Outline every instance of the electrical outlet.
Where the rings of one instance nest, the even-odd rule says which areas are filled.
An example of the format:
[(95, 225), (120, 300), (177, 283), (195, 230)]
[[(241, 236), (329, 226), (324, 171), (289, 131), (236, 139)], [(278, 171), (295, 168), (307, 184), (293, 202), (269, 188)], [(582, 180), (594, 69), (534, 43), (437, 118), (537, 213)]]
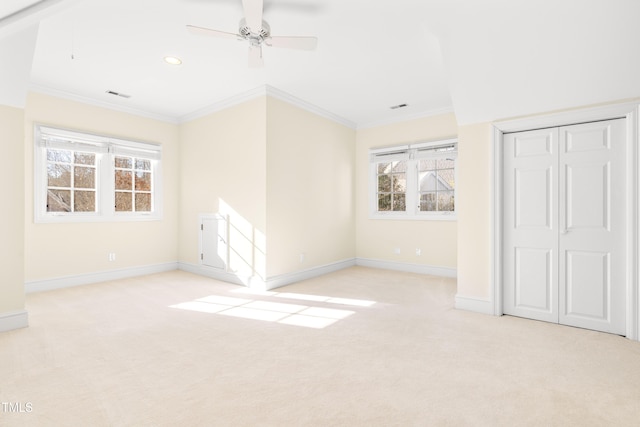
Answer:
[(401, 252), (400, 248), (394, 248), (393, 252), (395, 253), (393, 254), (399, 255)]
[(108, 261), (112, 262), (116, 260), (116, 254), (114, 253), (109, 253), (108, 256)]
[(300, 263), (304, 263), (305, 259), (305, 253), (300, 253), (299, 257), (299, 261)]
[(420, 256), (421, 254), (421, 250), (420, 248), (416, 248), (415, 254), (417, 255), (415, 256)]

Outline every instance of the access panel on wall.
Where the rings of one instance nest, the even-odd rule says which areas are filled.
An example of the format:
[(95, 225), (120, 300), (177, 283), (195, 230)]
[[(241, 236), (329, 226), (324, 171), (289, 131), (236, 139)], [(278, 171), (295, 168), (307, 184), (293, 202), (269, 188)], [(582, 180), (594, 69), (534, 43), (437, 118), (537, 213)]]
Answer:
[(508, 134), (504, 135), (503, 274), (503, 312), (507, 314), (619, 334), (626, 333), (626, 224), (625, 119), (612, 120)]
[(202, 265), (222, 269), (226, 269), (228, 262), (227, 231), (227, 221), (222, 215), (200, 215), (200, 261)]

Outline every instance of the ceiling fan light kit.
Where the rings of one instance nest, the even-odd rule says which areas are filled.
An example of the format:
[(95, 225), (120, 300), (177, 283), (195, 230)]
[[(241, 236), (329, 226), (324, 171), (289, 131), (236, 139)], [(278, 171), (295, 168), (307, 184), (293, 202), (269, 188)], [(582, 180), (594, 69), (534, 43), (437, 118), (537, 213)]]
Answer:
[(230, 33), (192, 25), (187, 25), (187, 30), (194, 34), (222, 38), (241, 40), (245, 40), (249, 42), (249, 48), (248, 65), (253, 68), (265, 66), (262, 56), (262, 45), (264, 44), (270, 47), (285, 48), (303, 50), (314, 50), (317, 45), (317, 38), (304, 36), (271, 36), (271, 30), (269, 24), (262, 19), (263, 9), (263, 0), (243, 0), (243, 5), (245, 17), (240, 20), (238, 34)]

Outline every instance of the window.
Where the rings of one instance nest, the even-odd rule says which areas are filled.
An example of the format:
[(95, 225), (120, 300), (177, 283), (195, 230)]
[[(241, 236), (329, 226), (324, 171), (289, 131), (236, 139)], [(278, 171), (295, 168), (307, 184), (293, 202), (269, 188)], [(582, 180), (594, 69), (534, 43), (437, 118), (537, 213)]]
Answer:
[(151, 160), (132, 157), (115, 156), (115, 210), (118, 212), (150, 212), (152, 205), (152, 173)]
[(36, 222), (93, 221), (160, 219), (161, 214), (160, 169), (161, 146), (153, 144), (128, 141), (57, 129), (38, 125), (35, 130), (35, 199), (34, 201)]
[(96, 154), (70, 150), (47, 149), (46, 153), (47, 161), (47, 195), (46, 208), (47, 212), (96, 212)]
[(396, 160), (394, 161), (384, 161), (377, 164), (377, 197), (378, 211), (382, 212), (395, 211), (406, 211), (407, 170), (407, 160)]
[(455, 219), (455, 188), (457, 145), (457, 140), (442, 141), (407, 145), (370, 150), (371, 178), (370, 182), (371, 216), (375, 218), (426, 219)]

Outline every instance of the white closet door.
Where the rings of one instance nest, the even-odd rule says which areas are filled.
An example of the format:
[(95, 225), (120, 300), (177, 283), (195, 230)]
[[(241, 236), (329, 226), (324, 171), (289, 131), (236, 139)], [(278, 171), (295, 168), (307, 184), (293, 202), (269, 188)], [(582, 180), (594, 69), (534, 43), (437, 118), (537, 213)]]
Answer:
[(503, 287), (503, 313), (544, 321), (558, 322), (558, 223), (558, 188), (557, 175), (558, 153), (558, 129), (544, 129), (505, 135), (504, 146), (504, 210), (503, 215), (504, 225), (503, 234), (504, 238)]
[(619, 334), (626, 333), (626, 224), (625, 119), (614, 120), (510, 134), (505, 135), (504, 146), (503, 311), (508, 314)]
[(560, 128), (560, 192), (559, 289), (559, 321), (563, 324), (620, 334), (626, 333), (626, 224), (625, 119), (619, 119)]

